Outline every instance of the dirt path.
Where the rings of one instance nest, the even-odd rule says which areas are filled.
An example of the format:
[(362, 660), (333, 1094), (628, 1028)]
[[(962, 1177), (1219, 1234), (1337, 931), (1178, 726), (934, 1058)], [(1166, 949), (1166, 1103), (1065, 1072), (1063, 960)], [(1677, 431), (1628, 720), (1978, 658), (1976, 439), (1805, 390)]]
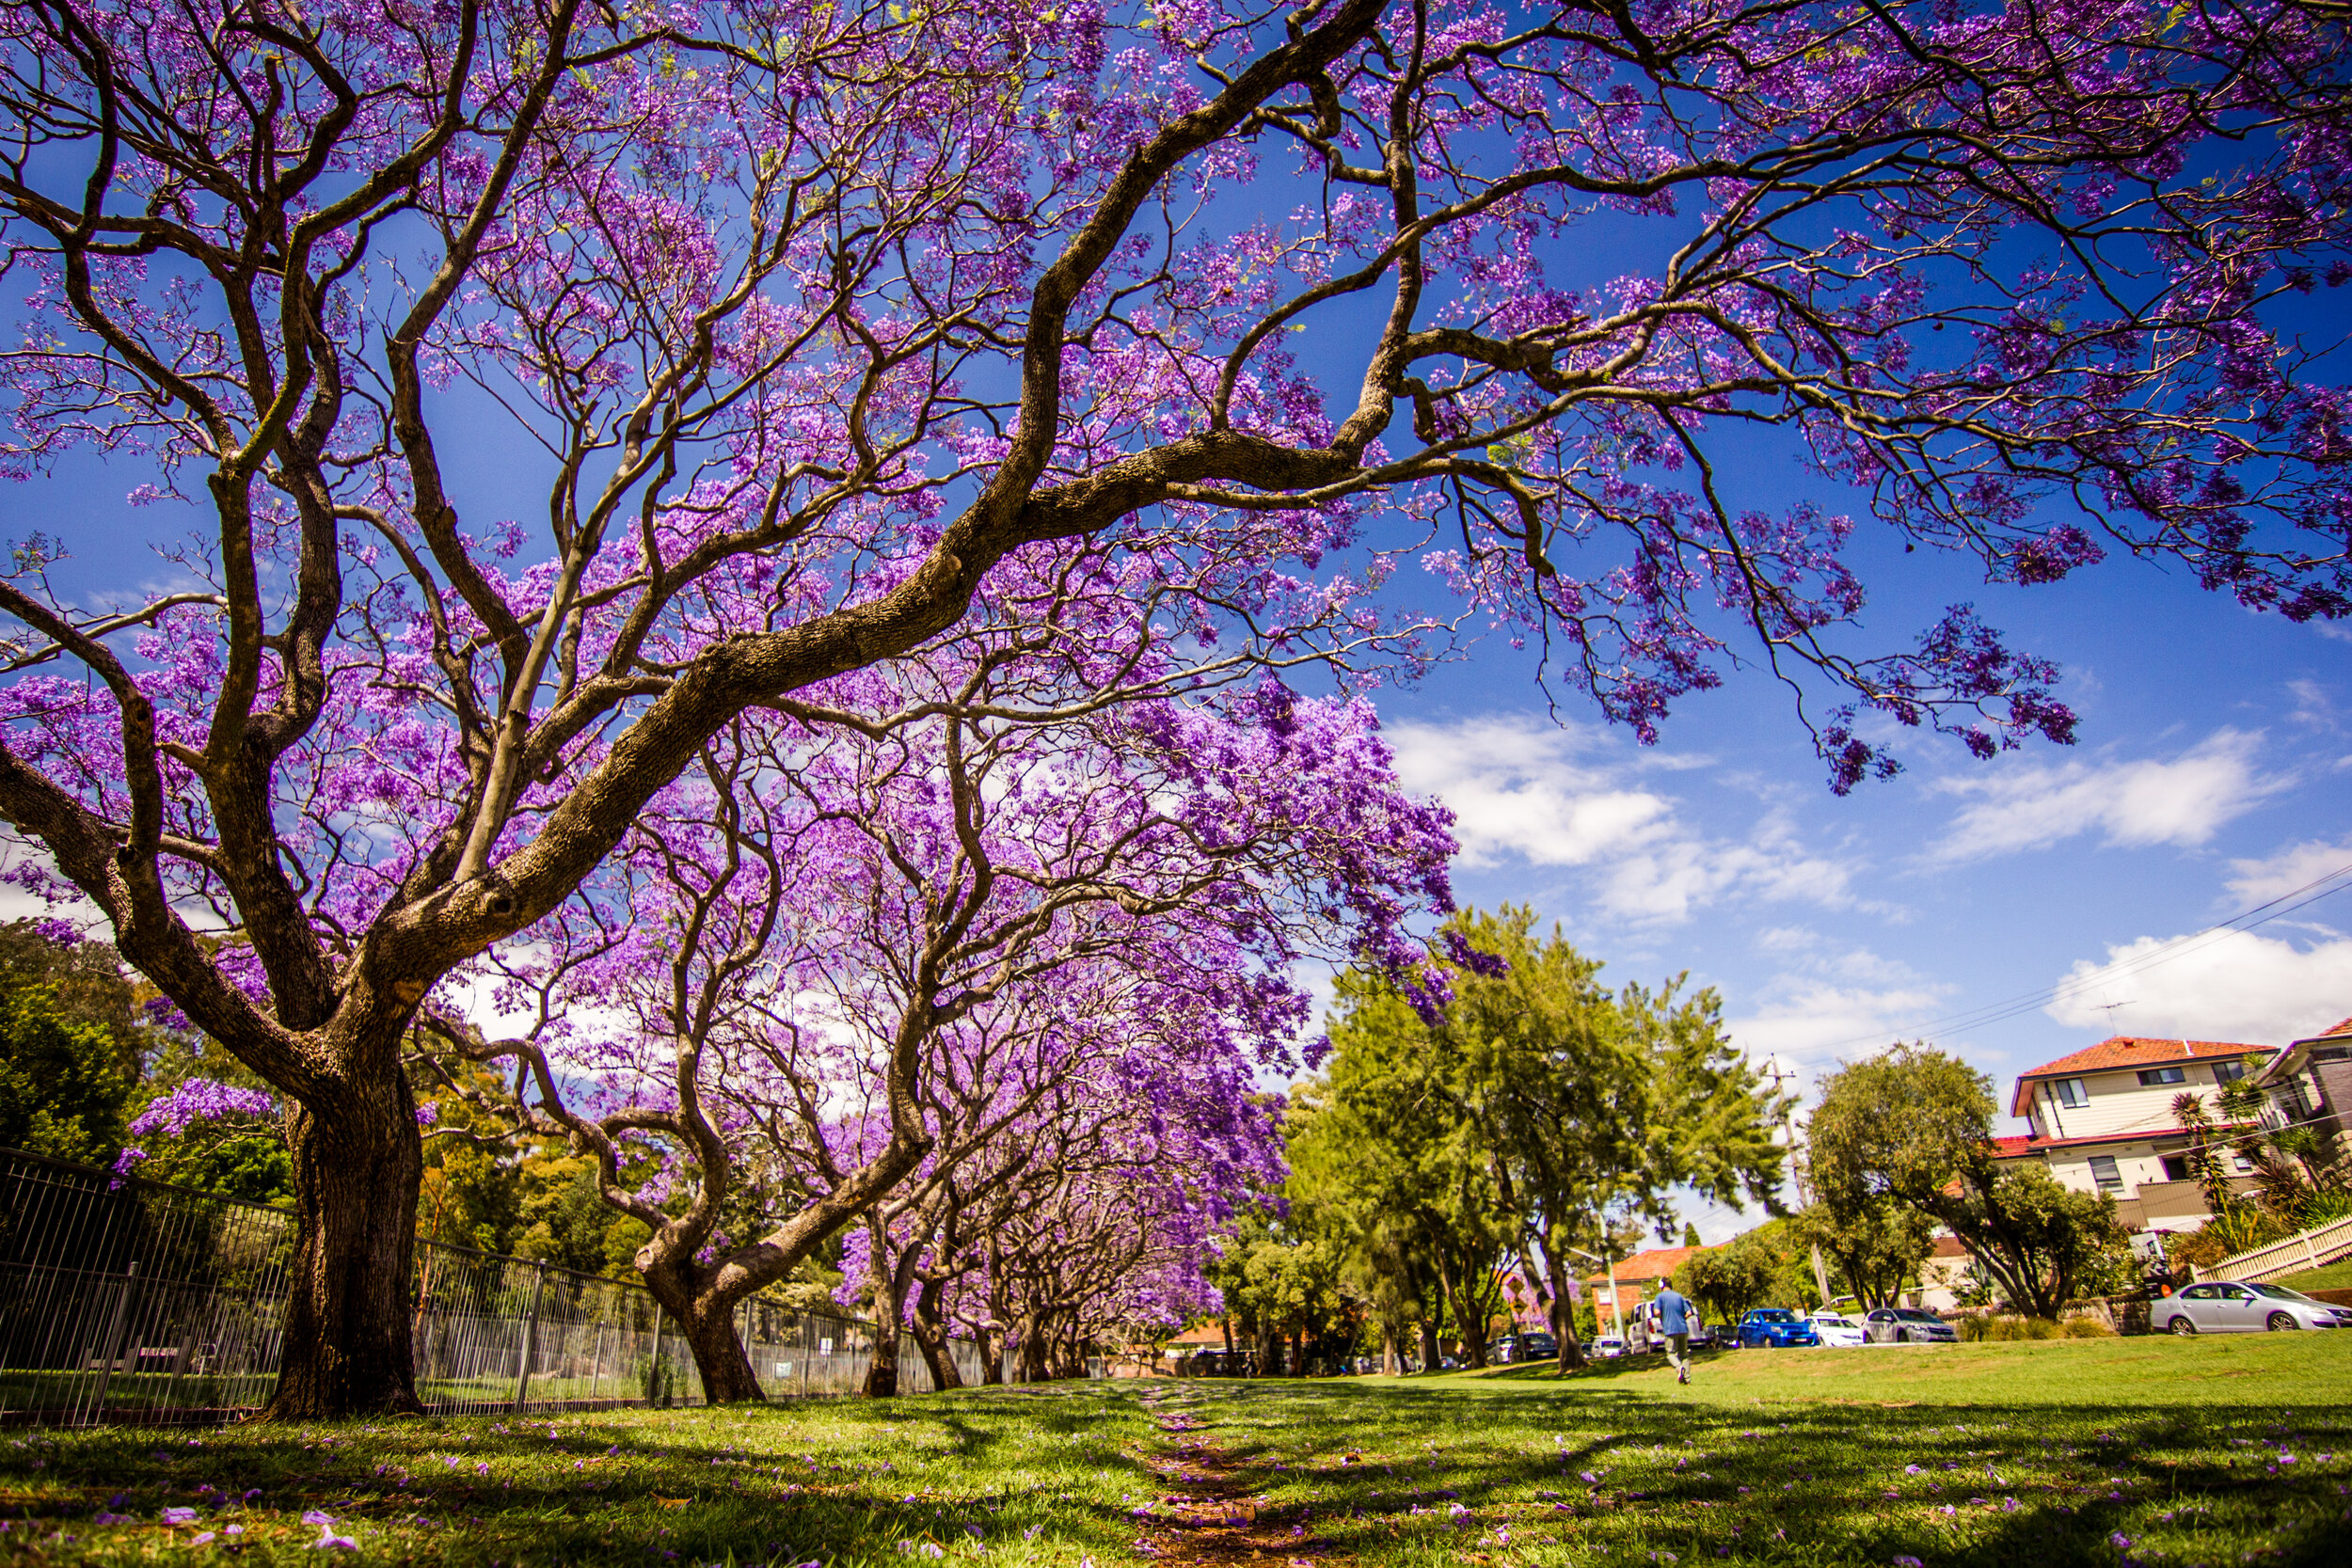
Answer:
[(1248, 1562), (1270, 1568), (1340, 1568), (1352, 1560), (1314, 1536), (1311, 1509), (1296, 1505), (1267, 1510), (1257, 1494), (1257, 1467), (1200, 1436), (1197, 1398), (1154, 1391), (1144, 1396), (1145, 1407), (1159, 1427), (1168, 1448), (1143, 1460), (1168, 1489), (1153, 1504), (1136, 1513), (1145, 1530), (1136, 1548), (1161, 1562), (1214, 1568)]

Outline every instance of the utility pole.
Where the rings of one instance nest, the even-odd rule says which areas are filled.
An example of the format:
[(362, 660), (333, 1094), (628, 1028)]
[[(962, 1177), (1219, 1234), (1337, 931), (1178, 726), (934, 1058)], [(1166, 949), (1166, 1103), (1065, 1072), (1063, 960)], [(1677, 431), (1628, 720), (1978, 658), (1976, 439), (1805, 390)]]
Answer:
[[(1791, 1162), (1791, 1176), (1801, 1208), (1810, 1203), (1805, 1162), (1801, 1158), (1794, 1101), (1790, 1098), (1784, 1106), (1784, 1122)], [(1784, 1094), (1783, 1085), (1797, 1079), (1800, 1070), (1795, 1064), (1776, 1054), (1768, 1058), (1763, 1065), (1764, 1075), (1772, 1083), (1776, 1096)], [(1811, 1261), (1822, 1305), (1825, 1308), (1832, 1305), (1824, 1260), (1819, 1243), (1815, 1242), (1810, 1248)]]

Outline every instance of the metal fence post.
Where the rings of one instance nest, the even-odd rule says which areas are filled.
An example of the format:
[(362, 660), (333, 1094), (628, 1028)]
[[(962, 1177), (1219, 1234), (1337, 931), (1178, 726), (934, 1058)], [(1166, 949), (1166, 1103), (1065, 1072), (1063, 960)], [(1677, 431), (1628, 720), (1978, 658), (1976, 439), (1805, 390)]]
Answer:
[(546, 1275), (546, 1264), (541, 1260), (536, 1266), (537, 1270), (529, 1315), (525, 1324), (518, 1355), (516, 1390), (512, 1409), (517, 1414), (523, 1409), (535, 1347), (535, 1340)]
[(135, 1259), (128, 1264), (123, 1284), (117, 1294), (114, 1310), (103, 1343), (99, 1381), (96, 1388), (94, 1420), (103, 1425), (110, 1381), (116, 1362), (122, 1353), (122, 1337), (131, 1295), (135, 1289), (138, 1262)]

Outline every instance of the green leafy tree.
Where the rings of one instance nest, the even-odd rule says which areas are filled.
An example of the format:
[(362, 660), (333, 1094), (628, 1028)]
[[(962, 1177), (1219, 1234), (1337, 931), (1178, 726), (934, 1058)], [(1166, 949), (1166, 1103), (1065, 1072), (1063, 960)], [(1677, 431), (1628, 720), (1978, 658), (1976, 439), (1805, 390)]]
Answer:
[(1539, 937), (1532, 910), (1508, 905), (1495, 914), (1465, 911), (1446, 927), (1456, 951), (1486, 956), (1447, 966), (1441, 976), (1453, 998), (1435, 1021), (1423, 1017), (1391, 982), (1362, 971), (1343, 974), (1330, 1033), (1335, 1051), (1327, 1079), (1301, 1093), (1314, 1108), (1292, 1136), (1294, 1214), (1338, 1216), (1362, 1267), (1387, 1275), (1386, 1289), (1366, 1292), (1400, 1322), (1409, 1311), (1422, 1328), (1424, 1356), (1434, 1358), (1441, 1325), (1458, 1338), (1471, 1365), (1485, 1364), (1486, 1333), (1506, 1271), (1543, 1284), (1565, 1367), (1581, 1362), (1579, 1320), (1565, 1309), (1584, 1252), (1613, 1256), (1646, 1225), (1673, 1236), (1675, 1191), (1685, 1186), (1720, 1200), (1773, 1202), (1782, 1155), (1770, 1137), (1780, 1107), (1724, 1036), (1714, 992), (1683, 993), (1680, 980), (1613, 992), (1597, 983), (1600, 964), (1579, 954), (1558, 929)]
[(1825, 1082), (1808, 1135), (1813, 1178), (1826, 1203), (1858, 1205), (1883, 1196), (1940, 1222), (1962, 1243), (2001, 1295), (2020, 1312), (2053, 1320), (2122, 1234), (2112, 1198), (2072, 1191), (2057, 1181), (2042, 1165), (1995, 1160), (1992, 1128), (1996, 1104), (1990, 1077), (1939, 1049), (1899, 1043), (1881, 1054), (1846, 1066)]
[(1548, 1279), (1563, 1370), (1582, 1360), (1572, 1321), (1562, 1310), (1579, 1249), (1616, 1256), (1615, 1226), (1646, 1223), (1662, 1241), (1676, 1233), (1675, 1195), (1683, 1188), (1718, 1201), (1774, 1203), (1784, 1152), (1771, 1141), (1780, 1105), (1722, 1031), (1720, 1000), (1710, 989), (1684, 995), (1680, 976), (1654, 990), (1631, 983), (1613, 993), (1597, 984), (1601, 964), (1579, 954), (1557, 927), (1539, 938), (1531, 908), (1505, 904), (1496, 914), (1465, 911), (1447, 927), (1470, 948), (1502, 961), (1500, 974), (1463, 964), (1447, 974), (1454, 997), (1436, 1029), (1437, 1059), (1454, 1064), (1448, 1089), (1493, 1165), (1493, 1182), (1513, 1224), (1512, 1249), (1531, 1276)]
[(1734, 1324), (1748, 1309), (1766, 1303), (1782, 1270), (1783, 1259), (1773, 1246), (1751, 1233), (1686, 1259), (1673, 1276), (1677, 1290), (1698, 1304), (1708, 1320)]
[(1818, 1201), (1789, 1217), (1790, 1233), (1800, 1246), (1819, 1246), (1848, 1291), (1867, 1307), (1893, 1304), (1933, 1251), (1933, 1224), (1926, 1213), (1883, 1193), (1867, 1191), (1844, 1203)]
[(1346, 1238), (1363, 1271), (1376, 1269), (1389, 1275), (1388, 1293), (1401, 1311), (1408, 1301), (1422, 1333), (1424, 1366), (1437, 1363), (1442, 1337), (1456, 1337), (1472, 1366), (1486, 1363), (1486, 1325), (1501, 1299), (1501, 1270), (1516, 1226), (1496, 1181), (1496, 1164), (1458, 1099), (1459, 1038), (1434, 1031), (1392, 985), (1372, 973), (1350, 970), (1337, 976), (1337, 1007), (1328, 1026), (1334, 1050), (1324, 1081), (1300, 1089), (1314, 1113), (1288, 1124), (1295, 1199)]
[(1221, 1291), (1245, 1342), (1255, 1341), (1263, 1375), (1303, 1375), (1317, 1358), (1347, 1354), (1354, 1347), (1363, 1324), (1362, 1305), (1346, 1287), (1344, 1245), (1330, 1236), (1299, 1235), (1282, 1219), (1261, 1211), (1245, 1215), (1224, 1241), (1222, 1256), (1205, 1272)]
[(135, 1080), (121, 1042), (103, 1023), (76, 1021), (49, 982), (23, 983), (0, 983), (0, 1145), (56, 1158), (99, 1164), (110, 1164), (119, 1150)]
[(0, 1146), (90, 1164), (110, 1164), (119, 1151), (139, 1074), (143, 1033), (136, 1022), (134, 991), (112, 947), (101, 942), (55, 941), (42, 928), (48, 924), (19, 919), (0, 926)]

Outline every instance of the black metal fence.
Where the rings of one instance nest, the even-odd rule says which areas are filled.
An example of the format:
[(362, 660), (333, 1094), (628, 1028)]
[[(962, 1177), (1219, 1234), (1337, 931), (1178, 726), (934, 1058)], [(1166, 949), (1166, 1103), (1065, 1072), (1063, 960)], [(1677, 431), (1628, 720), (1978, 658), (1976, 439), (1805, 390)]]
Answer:
[[(294, 1232), (291, 1212), (24, 1153), (0, 1149), (0, 1424), (217, 1423), (259, 1407), (271, 1391), (279, 1359)], [(419, 1395), (432, 1410), (449, 1413), (699, 1402), (700, 1389), (685, 1345), (644, 1287), (421, 1240), (417, 1248), (413, 1334)], [(871, 1325), (850, 1319), (810, 1315), (756, 1297), (741, 1307), (740, 1326), (754, 1368), (771, 1397), (846, 1395), (861, 1386), (872, 1351)], [(927, 1393), (933, 1382), (911, 1338), (900, 1338), (899, 1388)], [(968, 1385), (981, 1380), (978, 1347), (956, 1340), (958, 1370)]]

